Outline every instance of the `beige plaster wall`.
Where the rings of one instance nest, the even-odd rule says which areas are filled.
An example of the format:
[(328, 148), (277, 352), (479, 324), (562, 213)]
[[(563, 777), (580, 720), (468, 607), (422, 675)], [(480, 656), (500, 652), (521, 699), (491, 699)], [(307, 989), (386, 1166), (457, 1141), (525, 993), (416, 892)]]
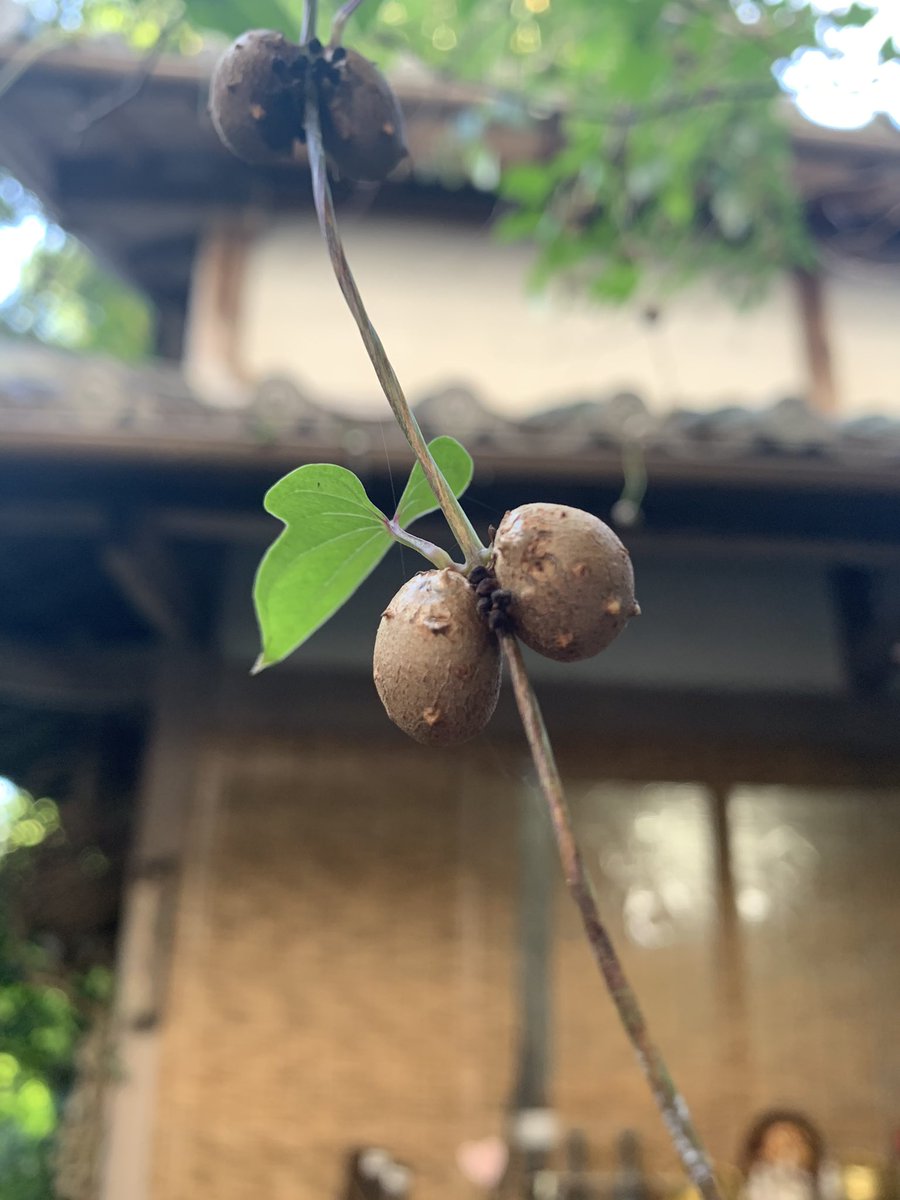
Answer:
[[(648, 323), (639, 305), (618, 309), (528, 294), (527, 277), (533, 253), (527, 246), (500, 246), (489, 229), (371, 217), (347, 217), (342, 223), (348, 254), (367, 305), (406, 390), (413, 399), (453, 383), (468, 384), (510, 417), (574, 398), (622, 389), (637, 390), (652, 408), (710, 409), (730, 403), (757, 406), (806, 391), (806, 370), (794, 291), (787, 280), (775, 287), (764, 305), (738, 310), (711, 284), (699, 286), (664, 305), (662, 320)], [(247, 246), (232, 355), (250, 384), (272, 375), (289, 375), (310, 394), (345, 411), (378, 412), (384, 407), (361, 344), (337, 288), (313, 220), (286, 217), (253, 234)], [(881, 273), (833, 275), (827, 291), (841, 411), (848, 415), (900, 406), (890, 382), (891, 341), (900, 323), (900, 275)], [(225, 398), (228, 378), (205, 317), (195, 311), (188, 351), (189, 370), (202, 389)]]
[[(802, 390), (803, 367), (790, 290), (780, 287), (766, 308), (741, 314), (726, 306), (711, 288), (702, 288), (668, 309), (664, 321), (651, 326), (637, 310), (602, 309), (571, 301), (527, 294), (527, 275), (533, 257), (528, 247), (498, 245), (489, 230), (369, 219), (343, 222), (348, 255), (371, 315), (411, 399), (456, 382), (474, 387), (490, 403), (509, 415), (524, 413), (580, 395), (634, 388), (658, 409), (679, 401), (707, 409), (732, 400), (768, 399)], [(311, 221), (283, 220), (258, 233), (248, 249), (237, 334), (236, 356), (251, 381), (278, 374), (295, 377), (309, 392), (346, 410), (379, 411), (383, 405), (363, 348), (338, 291), (316, 228)], [(187, 357), (197, 379), (209, 386), (221, 381), (197, 319)]]

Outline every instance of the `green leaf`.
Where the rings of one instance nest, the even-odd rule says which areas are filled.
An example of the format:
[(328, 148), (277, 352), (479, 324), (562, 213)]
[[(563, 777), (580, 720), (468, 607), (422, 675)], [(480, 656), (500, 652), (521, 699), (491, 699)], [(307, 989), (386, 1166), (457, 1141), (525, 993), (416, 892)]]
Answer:
[(370, 502), (359, 479), (347, 469), (331, 464), (313, 464), (299, 467), (270, 488), (265, 498), (265, 509), (284, 522), (286, 528), (264, 556), (254, 583), (254, 599), (263, 645), (254, 673), (282, 660), (303, 643), (343, 605), (380, 562), (393, 542), (383, 514)]
[[(471, 457), (462, 445), (454, 438), (447, 436), (439, 436), (429, 443), (429, 448), (448, 485), (458, 499), (470, 485), (474, 469)], [(420, 466), (417, 461), (412, 471), (408, 482), (400, 499), (394, 519), (401, 528), (406, 528), (419, 518), (438, 509), (439, 505), (428, 483)]]
[(518, 164), (506, 169), (503, 173), (501, 185), (501, 193), (506, 198), (528, 206), (538, 206), (546, 202), (554, 188), (556, 181), (552, 171), (543, 164)]
[[(317, 631), (352, 595), (377, 566), (394, 542), (385, 515), (371, 503), (359, 479), (352, 472), (334, 464), (311, 464), (296, 469), (273, 486), (265, 496), (265, 509), (285, 523), (285, 529), (263, 557), (254, 583), (254, 599), (263, 648), (253, 672), (257, 672), (284, 659)], [(453, 494), (460, 497), (472, 479), (473, 463), (465, 449), (452, 437), (440, 436), (428, 445)], [(394, 520), (403, 528), (439, 506), (417, 462), (401, 497)]]
[(591, 284), (589, 291), (596, 299), (618, 302), (623, 302), (633, 295), (638, 285), (640, 274), (637, 265), (627, 260), (618, 260), (609, 263)]
[(533, 237), (541, 220), (541, 214), (537, 211), (521, 211), (505, 214), (494, 227), (495, 236), (502, 242), (506, 244)]

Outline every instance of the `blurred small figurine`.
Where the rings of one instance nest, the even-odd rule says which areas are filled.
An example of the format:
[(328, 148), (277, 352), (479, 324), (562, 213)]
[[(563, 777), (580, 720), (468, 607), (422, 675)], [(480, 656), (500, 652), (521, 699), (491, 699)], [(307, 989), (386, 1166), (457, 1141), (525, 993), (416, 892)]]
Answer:
[(412, 1177), (409, 1168), (397, 1162), (385, 1150), (375, 1147), (368, 1147), (352, 1151), (347, 1157), (345, 1182), (342, 1191), (341, 1200), (407, 1200), (411, 1189)]
[(837, 1167), (825, 1159), (823, 1138), (811, 1121), (801, 1113), (790, 1110), (771, 1110), (762, 1114), (751, 1127), (746, 1137), (740, 1159), (740, 1165), (744, 1180), (740, 1200), (843, 1200), (840, 1173)]
[(618, 1169), (616, 1179), (612, 1189), (612, 1200), (653, 1200), (654, 1192), (651, 1187), (644, 1168), (642, 1147), (638, 1133), (626, 1129), (618, 1137), (616, 1143), (616, 1154), (618, 1162)]

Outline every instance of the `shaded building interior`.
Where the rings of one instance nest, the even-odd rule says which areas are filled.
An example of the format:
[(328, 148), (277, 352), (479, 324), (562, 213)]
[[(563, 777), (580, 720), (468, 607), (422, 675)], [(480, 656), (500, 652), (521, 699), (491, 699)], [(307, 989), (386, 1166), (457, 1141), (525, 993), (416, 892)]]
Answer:
[[(63, 53), (39, 63), (16, 84), (17, 118), (0, 113), (0, 142), (7, 164), (50, 205), (56, 217), (150, 295), (157, 309), (159, 362), (135, 368), (20, 345), (4, 347), (0, 379), (0, 772), (62, 801), (72, 844), (45, 868), (31, 918), (75, 961), (87, 942), (117, 948), (120, 1078), (111, 1085), (103, 1197), (296, 1196), (333, 1191), (352, 1147), (383, 1144), (412, 1168), (420, 1194), (458, 1195), (466, 1149), (510, 1128), (515, 1113), (552, 1109), (561, 1140), (539, 1165), (561, 1169), (566, 1134), (584, 1130), (591, 1168), (606, 1180), (623, 1130), (638, 1130), (651, 1168), (670, 1182), (672, 1154), (566, 903), (508, 692), (488, 733), (461, 751), (424, 754), (387, 724), (369, 675), (377, 617), (417, 561), (395, 549), (341, 613), (285, 666), (250, 679), (257, 646), (250, 596), (255, 563), (277, 530), (260, 499), (281, 473), (304, 462), (335, 461), (357, 470), (376, 505), (391, 511), (410, 456), (388, 420), (331, 411), (290, 378), (249, 381), (240, 404), (218, 405), (185, 382), (180, 361), (203, 231), (223, 214), (310, 211), (303, 170), (252, 172), (220, 151), (203, 116), (204, 69), (167, 62), (132, 101), (77, 140), (60, 115), (96, 103), (134, 64)], [(646, 476), (638, 523), (619, 530), (632, 551), (643, 616), (606, 655), (573, 668), (529, 658), (604, 907), (655, 1028), (717, 1160), (729, 1162), (749, 1117), (772, 1102), (809, 1109), (842, 1161), (883, 1168), (897, 1120), (900, 1079), (897, 958), (900, 729), (900, 422), (888, 416), (844, 421), (790, 396), (760, 407), (657, 414), (637, 394), (600, 395), (511, 419), (459, 385), (419, 401), (425, 432), (458, 435), (477, 462), (466, 505), (480, 533), (518, 503), (546, 498), (611, 516), (635, 461)], [(413, 225), (426, 217), (478, 228), (495, 198), (442, 184), (425, 169), (363, 201)], [(460, 102), (418, 95), (410, 131), (423, 160)], [(869, 153), (812, 141), (797, 146), (799, 163), (816, 179)], [(552, 124), (523, 133), (495, 132), (500, 154), (531, 156), (556, 135)], [(99, 846), (111, 866), (101, 877), (83, 868), (85, 847)], [(827, 205), (809, 202), (814, 228), (828, 240)], [(875, 1200), (878, 1184), (866, 1175), (853, 1200)], [(448, 544), (441, 523), (429, 518), (420, 532)]]

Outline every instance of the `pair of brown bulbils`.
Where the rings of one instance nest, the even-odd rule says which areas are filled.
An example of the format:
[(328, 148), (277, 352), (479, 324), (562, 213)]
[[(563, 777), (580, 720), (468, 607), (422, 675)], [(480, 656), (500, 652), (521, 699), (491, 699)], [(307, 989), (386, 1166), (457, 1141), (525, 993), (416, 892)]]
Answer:
[(255, 164), (282, 162), (293, 157), (297, 144), (306, 141), (305, 119), (308, 90), (312, 87), (317, 98), (323, 144), (332, 166), (341, 176), (358, 181), (382, 181), (407, 154), (402, 113), (392, 89), (376, 67), (356, 51), (339, 46), (324, 46), (316, 40), (301, 46), (288, 41), (282, 34), (269, 30), (250, 30), (239, 37), (222, 56), (215, 70), (210, 87), (210, 114), (221, 140), (236, 156)]
[[(535, 503), (506, 513), (494, 538), (489, 567), (478, 567), (467, 575), (455, 568), (424, 572), (405, 583), (382, 615), (374, 651), (374, 679), (380, 698), (393, 722), (422, 744), (453, 745), (480, 733), (493, 715), (500, 689), (500, 653), (497, 633), (512, 632), (541, 655), (566, 662), (592, 657), (608, 646), (637, 612), (631, 563), (626, 549), (608, 526), (587, 512), (561, 505)], [(402, 115), (391, 87), (373, 64), (354, 51), (313, 41), (301, 46), (270, 30), (253, 30), (238, 37), (219, 62), (211, 83), (210, 112), (220, 138), (238, 156), (255, 164), (288, 160), (305, 139), (306, 106), (311, 95), (316, 98), (323, 144), (333, 168), (348, 179), (382, 181), (406, 155)]]
[[(506, 513), (494, 538), (490, 574), (503, 595), (502, 624), (532, 649), (551, 659), (568, 662), (592, 657), (607, 647), (639, 610), (634, 598), (634, 576), (628, 552), (614, 532), (598, 518), (581, 510), (558, 504), (532, 503)], [(488, 594), (483, 581), (477, 590), (460, 570), (448, 569), (420, 573), (402, 587), (383, 614), (377, 633), (374, 656), (374, 680), (381, 700), (394, 723), (420, 743), (439, 745), (458, 744), (480, 733), (493, 715), (500, 689), (500, 651), (489, 614), (479, 607), (479, 596)]]

